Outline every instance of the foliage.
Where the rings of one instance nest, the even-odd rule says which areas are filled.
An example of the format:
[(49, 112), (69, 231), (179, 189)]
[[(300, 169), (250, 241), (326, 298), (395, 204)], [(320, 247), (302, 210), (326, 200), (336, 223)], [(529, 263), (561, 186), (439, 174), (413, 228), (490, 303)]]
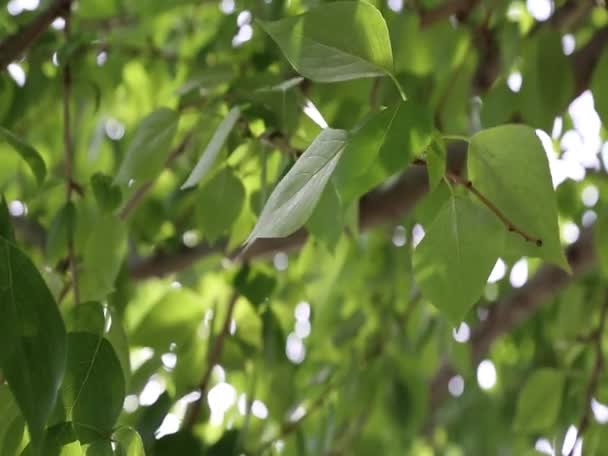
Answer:
[(585, 454), (608, 454), (605, 322), (608, 311), (608, 219), (606, 166), (608, 158), (608, 11), (602, 1), (556, 0), (547, 18), (532, 17), (535, 2), (515, 0), (320, 1), (244, 0), (198, 1), (46, 0), (39, 5), (13, 0), (0, 13), (0, 340), (0, 455), (151, 455), (532, 454), (544, 444), (574, 454), (573, 424)]

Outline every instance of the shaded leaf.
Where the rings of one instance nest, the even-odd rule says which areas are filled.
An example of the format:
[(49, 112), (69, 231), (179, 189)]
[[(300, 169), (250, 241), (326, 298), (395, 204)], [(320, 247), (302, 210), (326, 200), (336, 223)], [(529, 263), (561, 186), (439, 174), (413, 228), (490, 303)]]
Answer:
[(279, 183), (270, 195), (254, 228), (245, 243), (249, 244), (258, 238), (284, 237), (294, 232), (308, 220), (317, 204), (325, 187), (339, 160), (348, 134), (342, 130), (325, 129), (318, 136)]
[(199, 160), (184, 184), (181, 187), (182, 190), (196, 186), (209, 172), (216, 161), (219, 154), (225, 142), (237, 121), (240, 115), (240, 107), (234, 107), (228, 113), (217, 128), (202, 154)]
[(558, 416), (562, 402), (562, 397), (565, 385), (565, 377), (563, 372), (554, 369), (545, 368), (534, 371), (524, 385), (519, 394), (514, 422), (515, 429), (520, 432), (533, 433), (546, 431), (550, 431)]
[(608, 79), (608, 50), (605, 50), (602, 54), (594, 70), (590, 87), (593, 93), (595, 105), (597, 111), (605, 128), (608, 128), (608, 92), (606, 89), (606, 82)]
[(332, 250), (337, 243), (343, 230), (344, 224), (343, 210), (340, 198), (333, 183), (330, 181), (323, 192), (318, 203), (305, 226), (313, 236), (323, 242)]
[(116, 456), (145, 456), (144, 446), (141, 438), (135, 429), (124, 427), (114, 432), (112, 439), (116, 442), (117, 446), (115, 452)]
[(77, 213), (74, 204), (70, 201), (65, 204), (56, 214), (51, 223), (46, 241), (46, 255), (50, 262), (56, 262), (61, 258), (67, 256), (68, 250), (68, 243), (69, 237), (75, 230), (77, 218)]
[(486, 208), (460, 196), (452, 196), (443, 207), (428, 229), (424, 238), (414, 251), (413, 264), (415, 278), (424, 296), (448, 318), (452, 324), (458, 324), (482, 294), (485, 284), (497, 258), (504, 248), (504, 228), (495, 216)]
[(433, 191), (439, 184), (445, 173), (446, 169), (447, 153), (445, 145), (442, 138), (438, 136), (428, 149), (426, 157), (427, 161), (427, 169), (429, 180), (429, 191)]
[(239, 270), (233, 280), (233, 285), (240, 295), (244, 296), (253, 305), (257, 307), (271, 296), (277, 284), (275, 276), (260, 268), (252, 268), (249, 263), (245, 263)]
[(44, 181), (46, 174), (46, 166), (44, 161), (38, 152), (30, 145), (23, 141), (9, 130), (8, 130), (0, 126), (0, 137), (12, 147), (21, 157), (25, 161), (26, 161), (36, 178), (39, 185)]
[(10, 212), (3, 194), (0, 200), (0, 237), (1, 237), (11, 242), (15, 242), (15, 238), (14, 231), (10, 217)]
[(113, 183), (113, 178), (102, 173), (96, 172), (91, 178), (91, 185), (96, 202), (99, 207), (102, 211), (109, 212), (118, 208), (122, 199), (122, 193), (119, 186)]
[(0, 316), (0, 366), (23, 415), (27, 422), (31, 440), (36, 443), (40, 442), (46, 422), (54, 407), (65, 369), (66, 347), (66, 338), (64, 325), (54, 300), (43, 279), (34, 265), (25, 254), (8, 241), (0, 238)]

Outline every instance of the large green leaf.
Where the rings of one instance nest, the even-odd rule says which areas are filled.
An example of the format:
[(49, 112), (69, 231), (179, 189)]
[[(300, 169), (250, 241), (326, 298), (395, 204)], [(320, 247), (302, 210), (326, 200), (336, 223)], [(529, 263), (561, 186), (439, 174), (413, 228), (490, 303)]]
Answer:
[(512, 257), (524, 256), (539, 257), (551, 262), (567, 270), (569, 267), (560, 243), (558, 226), (556, 197), (552, 184), (548, 161), (542, 145), (532, 128), (521, 125), (507, 125), (481, 131), (472, 137), (469, 145), (468, 162), (469, 178), (475, 188), (500, 210), (513, 225), (535, 239), (541, 239), (542, 246), (533, 241), (527, 241), (519, 234), (515, 232), (508, 233), (506, 244), (506, 255)]
[(104, 338), (99, 335), (83, 332), (68, 333), (68, 359), (65, 380), (63, 386), (63, 397), (68, 416), (73, 422), (80, 441), (84, 443), (90, 442), (110, 433), (122, 408), (125, 392), (125, 382), (121, 367), (120, 362), (111, 344)]
[(54, 300), (39, 272), (29, 258), (10, 242), (0, 237), (0, 321), (0, 366), (27, 423), (32, 441), (37, 444), (42, 437), (45, 424), (54, 407), (65, 369), (66, 347), (66, 338), (64, 325)]
[(344, 130), (325, 129), (318, 136), (279, 183), (270, 196), (253, 230), (246, 241), (248, 245), (257, 238), (268, 238), (288, 236), (302, 226), (308, 220), (317, 204), (325, 187), (339, 160), (347, 138), (347, 134)]
[(453, 195), (443, 207), (428, 229), (424, 238), (414, 252), (413, 263), (415, 278), (423, 293), (453, 324), (458, 324), (481, 295), (491, 270), (504, 247), (504, 228), (492, 213), (486, 208), (464, 197)]
[(608, 92), (606, 89), (606, 82), (608, 79), (608, 50), (604, 50), (597, 64), (592, 77), (591, 88), (594, 97), (595, 107), (605, 128), (608, 128)]
[(432, 119), (427, 108), (411, 101), (399, 103), (373, 115), (357, 130), (349, 138), (335, 173), (334, 178), (338, 192), (343, 199), (347, 203), (364, 194), (389, 177), (405, 168), (414, 156), (422, 154), (431, 142), (432, 136)]
[(240, 109), (234, 106), (228, 113), (217, 128), (211, 139), (207, 145), (195, 167), (180, 189), (185, 189), (193, 187), (203, 180), (209, 172), (216, 161), (219, 154), (225, 142), (237, 121), (240, 115)]
[(295, 69), (304, 76), (315, 81), (330, 82), (392, 74), (393, 68), (391, 45), (387, 27), (381, 13), (372, 5), (363, 1), (337, 1), (314, 8), (303, 14), (286, 18), (273, 22), (260, 22), (265, 31), (274, 39)]
[(115, 452), (117, 456), (145, 456), (144, 446), (141, 438), (137, 432), (131, 428), (125, 428), (123, 427), (114, 432), (112, 439), (116, 442), (117, 446)]
[(308, 231), (316, 238), (326, 243), (329, 248), (335, 247), (343, 230), (344, 224), (344, 217), (342, 205), (340, 198), (333, 183), (329, 182), (322, 194), (317, 205), (306, 224)]
[(218, 239), (221, 235), (226, 234), (235, 222), (241, 212), (245, 198), (245, 189), (241, 181), (230, 168), (227, 167), (220, 170), (208, 181), (202, 186), (198, 193), (196, 214), (197, 224), (200, 228), (203, 234), (212, 242)]
[(44, 161), (38, 152), (30, 145), (26, 143), (10, 131), (0, 126), (0, 138), (6, 142), (26, 161), (40, 185), (43, 182), (46, 175), (46, 166)]
[(120, 184), (127, 184), (132, 178), (138, 185), (154, 177), (161, 171), (170, 152), (170, 147), (178, 125), (179, 117), (177, 113), (167, 108), (162, 108), (146, 116), (138, 126), (131, 140), (115, 180)]
[(12, 455), (17, 452), (17, 448), (22, 439), (25, 423), (8, 385), (4, 384), (0, 386), (0, 456), (6, 456)]
[(20, 456), (36, 456), (40, 455), (49, 456), (82, 456), (83, 454), (80, 443), (78, 441), (72, 423), (68, 422), (63, 422), (49, 428), (46, 433), (43, 443), (39, 452), (38, 450), (30, 444), (24, 450)]
[(562, 397), (565, 385), (565, 377), (564, 373), (555, 369), (544, 368), (539, 369), (532, 373), (521, 390), (518, 397), (514, 424), (515, 429), (521, 432), (532, 433), (542, 432), (551, 430), (558, 416), (562, 402)]

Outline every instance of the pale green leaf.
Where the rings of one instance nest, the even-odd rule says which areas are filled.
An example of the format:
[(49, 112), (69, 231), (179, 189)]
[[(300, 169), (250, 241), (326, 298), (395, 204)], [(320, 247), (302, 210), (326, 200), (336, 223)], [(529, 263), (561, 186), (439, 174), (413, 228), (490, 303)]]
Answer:
[(518, 397), (514, 422), (514, 426), (517, 431), (534, 434), (534, 433), (551, 431), (558, 417), (562, 402), (562, 398), (565, 385), (565, 374), (557, 369), (544, 368), (535, 370), (527, 380), (520, 392)]
[(123, 427), (114, 432), (112, 437), (117, 445), (116, 452), (115, 450), (116, 456), (145, 456), (144, 446), (141, 438), (137, 431), (131, 428), (125, 428)]
[(170, 153), (170, 147), (178, 126), (179, 117), (177, 113), (167, 108), (162, 108), (146, 116), (137, 127), (129, 145), (115, 180), (119, 184), (127, 184), (131, 179), (140, 184), (156, 176), (162, 169)]
[(279, 183), (270, 196), (253, 230), (246, 241), (248, 245), (257, 238), (263, 238), (284, 237), (296, 231), (308, 220), (317, 204), (325, 187), (339, 160), (347, 138), (347, 134), (344, 130), (325, 129), (318, 136)]
[(331, 82), (392, 74), (393, 68), (391, 45), (387, 27), (381, 13), (372, 5), (363, 1), (337, 1), (314, 8), (303, 14), (286, 18), (273, 22), (259, 22), (264, 29), (281, 48), (288, 60), (299, 73), (314, 81)]
[(29, 258), (11, 243), (0, 237), (0, 316), (0, 366), (23, 415), (27, 422), (31, 438), (35, 443), (41, 440), (46, 422), (55, 405), (59, 389), (65, 370), (66, 346), (66, 337), (64, 325), (54, 300), (39, 272)]
[(209, 172), (216, 161), (219, 154), (240, 115), (240, 111), (239, 107), (233, 107), (228, 113), (217, 128), (202, 154), (199, 160), (184, 184), (182, 185), (181, 189), (186, 189), (196, 186)]
[(125, 392), (125, 382), (121, 367), (120, 362), (111, 344), (104, 338), (94, 334), (83, 332), (68, 333), (68, 356), (66, 375), (63, 386), (63, 398), (68, 417), (72, 420), (80, 441), (84, 443), (90, 442), (102, 435), (110, 433), (122, 408)]
[(539, 246), (533, 241), (527, 241), (516, 232), (507, 233), (505, 255), (515, 257), (527, 256), (542, 258), (569, 271), (569, 267), (560, 243), (557, 216), (557, 204), (550, 173), (548, 161), (541, 142), (532, 128), (521, 125), (507, 125), (481, 131), (471, 138), (468, 155), (468, 175), (474, 187), (502, 212), (513, 225), (535, 239), (540, 239), (543, 245)]
[(22, 158), (29, 166), (37, 180), (38, 184), (40, 184), (44, 181), (46, 174), (46, 166), (44, 161), (36, 149), (22, 140), (10, 131), (0, 126), (0, 138), (9, 144)]
[(446, 203), (428, 229), (423, 240), (413, 253), (413, 265), (416, 282), (420, 287), (424, 296), (448, 318), (452, 324), (457, 325), (480, 297), (493, 266), (504, 247), (504, 228), (492, 213), (485, 207), (461, 196), (452, 196)]

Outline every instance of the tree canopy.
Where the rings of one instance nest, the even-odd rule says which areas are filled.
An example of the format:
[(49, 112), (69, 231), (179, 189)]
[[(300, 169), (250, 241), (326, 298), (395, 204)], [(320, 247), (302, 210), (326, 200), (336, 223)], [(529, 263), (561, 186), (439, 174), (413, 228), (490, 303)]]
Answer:
[(9, 0), (0, 11), (0, 347), (0, 456), (363, 455), (608, 454), (608, 334), (608, 8), (603, 0), (399, 0), (378, 1), (244, 0)]

